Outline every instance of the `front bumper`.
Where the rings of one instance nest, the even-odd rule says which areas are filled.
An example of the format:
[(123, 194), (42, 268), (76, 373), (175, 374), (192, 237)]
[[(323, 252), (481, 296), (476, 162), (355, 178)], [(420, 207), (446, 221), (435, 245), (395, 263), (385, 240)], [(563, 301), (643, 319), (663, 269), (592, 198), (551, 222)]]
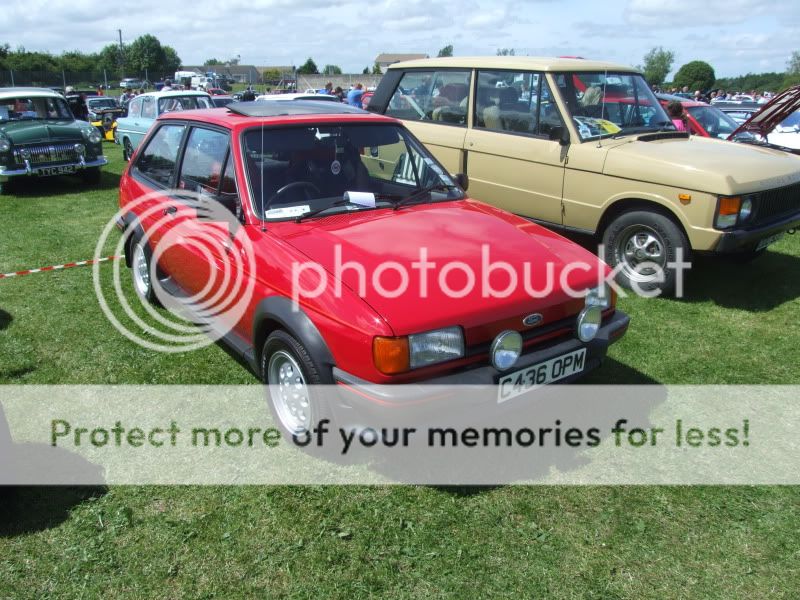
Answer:
[[(338, 406), (332, 407), (340, 423), (363, 423), (365, 418), (372, 420), (381, 420), (388, 417), (417, 418), (421, 413), (433, 415), (450, 413), (455, 408), (459, 413), (478, 406), (464, 405), (463, 396), (449, 394), (447, 390), (455, 386), (495, 386), (498, 377), (585, 347), (587, 351), (584, 370), (557, 383), (568, 383), (583, 376), (600, 365), (607, 353), (608, 347), (622, 337), (628, 328), (631, 319), (618, 309), (604, 323), (595, 338), (590, 343), (584, 343), (576, 338), (558, 340), (535, 348), (522, 356), (511, 370), (502, 373), (489, 364), (480, 364), (470, 369), (411, 384), (385, 385), (371, 383), (335, 367), (333, 371), (334, 378), (340, 389)], [(439, 387), (434, 395), (431, 394), (431, 386)], [(409, 409), (414, 415), (405, 414)], [(507, 405), (515, 405), (512, 399)]]
[(24, 169), (9, 169), (5, 167), (0, 167), (0, 182), (7, 182), (11, 177), (28, 176), (37, 176), (37, 169), (64, 167), (74, 167), (77, 171), (89, 168), (100, 167), (109, 164), (105, 156), (101, 156), (96, 159), (91, 161), (82, 161), (71, 163), (47, 165), (39, 165), (33, 166), (28, 163)]
[(800, 228), (800, 214), (794, 213), (774, 222), (752, 229), (740, 229), (729, 231), (722, 233), (714, 251), (720, 253), (733, 253), (751, 250), (755, 249), (760, 241), (766, 238), (794, 229)]

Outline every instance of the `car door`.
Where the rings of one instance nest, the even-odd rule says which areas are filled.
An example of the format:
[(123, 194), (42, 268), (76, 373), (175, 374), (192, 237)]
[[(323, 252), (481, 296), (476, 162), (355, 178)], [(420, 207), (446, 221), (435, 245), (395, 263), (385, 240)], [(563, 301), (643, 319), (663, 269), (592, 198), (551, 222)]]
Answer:
[(528, 218), (552, 224), (562, 225), (562, 197), (567, 148), (554, 138), (563, 127), (563, 122), (545, 77), (536, 72), (501, 70), (478, 70), (476, 74), (475, 100), (472, 104), (472, 125), (466, 133), (464, 147), (466, 158), (466, 172), (469, 176), (471, 196)]
[(464, 171), (464, 140), (467, 130), (469, 110), (469, 94), (471, 78), (471, 69), (460, 69), (418, 70), (409, 70), (402, 74), (385, 111), (386, 115), (403, 119), (406, 125), (452, 174)]
[(130, 128), (130, 132), (129, 137), (131, 141), (132, 148), (135, 150), (147, 133), (156, 117), (156, 98), (152, 96), (142, 96), (141, 110), (138, 117), (134, 117), (129, 124)]

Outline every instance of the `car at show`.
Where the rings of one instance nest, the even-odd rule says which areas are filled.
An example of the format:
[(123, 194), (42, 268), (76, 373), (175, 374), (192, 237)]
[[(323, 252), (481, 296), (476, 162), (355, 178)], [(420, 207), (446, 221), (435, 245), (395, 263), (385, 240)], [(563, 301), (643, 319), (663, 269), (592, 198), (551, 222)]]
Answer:
[(138, 78), (126, 78), (121, 80), (119, 87), (122, 89), (139, 89), (145, 87), (145, 82)]
[[(186, 305), (211, 310), (224, 342), (269, 384), (269, 401), (277, 422), (286, 434), (302, 432), (331, 412), (353, 409), (320, 403), (310, 385), (335, 383), (365, 392), (365, 404), (378, 409), (382, 402), (367, 393), (378, 385), (412, 383), (444, 384), (512, 382), (516, 394), (545, 383), (574, 380), (600, 364), (609, 345), (625, 334), (629, 321), (603, 279), (610, 271), (594, 255), (556, 233), (466, 196), (467, 179), (451, 175), (400, 122), (338, 103), (299, 101), (291, 103), (253, 102), (231, 104), (227, 108), (161, 114), (125, 170), (120, 183), (120, 226), (135, 290), (144, 301), (165, 303), (171, 298), (193, 298)], [(539, 295), (522, 285), (509, 287), (494, 275), (486, 277), (507, 292), (487, 299), (483, 288), (465, 285), (458, 273), (446, 280), (413, 275), (403, 285), (402, 270), (412, 270), (422, 254), (432, 264), (480, 271), (487, 252), (493, 261), (520, 267), (531, 260), (530, 282)], [(233, 316), (210, 309), (213, 298), (242, 310)], [(336, 260), (359, 265), (372, 276), (359, 282), (358, 268), (337, 269)], [(395, 386), (411, 394), (418, 386)], [(554, 285), (544, 292), (548, 276)]]
[(217, 95), (212, 97), (212, 102), (216, 108), (223, 107), (235, 101), (236, 101), (232, 96), (228, 95)]
[(688, 118), (689, 127), (692, 134), (707, 137), (727, 140), (730, 135), (737, 129), (738, 125), (733, 119), (720, 110), (716, 106), (668, 94), (655, 94), (664, 108), (672, 101), (677, 101), (681, 103)]
[(713, 106), (730, 117), (739, 125), (745, 122), (761, 110), (765, 105), (752, 102), (717, 101), (712, 103)]
[[(619, 283), (670, 293), (677, 286), (677, 274), (667, 266), (676, 262), (680, 248), (683, 260), (691, 260), (692, 252), (731, 254), (742, 260), (758, 256), (781, 235), (800, 226), (800, 172), (796, 157), (766, 148), (726, 143), (677, 131), (638, 70), (617, 64), (573, 59), (501, 56), (477, 58), (437, 58), (395, 63), (388, 68), (368, 106), (369, 111), (401, 118), (451, 172), (465, 172), (469, 177), (473, 196), (555, 229), (590, 235), (602, 243), (606, 261), (619, 270)], [(656, 274), (667, 269), (662, 282)]]
[(85, 100), (87, 108), (87, 115), (90, 123), (97, 128), (98, 132), (102, 135), (104, 140), (113, 142), (115, 138), (116, 120), (124, 114), (125, 109), (117, 103), (116, 99), (106, 96), (88, 96)]
[(266, 94), (258, 95), (255, 100), (259, 102), (264, 101), (289, 101), (302, 100), (306, 101), (341, 102), (335, 95), (323, 94), (297, 93), (277, 93), (275, 94)]
[[(756, 113), (741, 125), (730, 137), (738, 141), (748, 141), (755, 144), (792, 152), (800, 155), (800, 85), (796, 85), (775, 96)], [(752, 135), (752, 139), (741, 139), (744, 134)]]
[(97, 183), (100, 179), (100, 168), (107, 163), (102, 151), (102, 137), (95, 127), (84, 121), (76, 120), (63, 96), (48, 88), (0, 88), (0, 195), (4, 192), (11, 180), (46, 177), (61, 175), (77, 175), (88, 183)]
[(210, 108), (214, 106), (210, 95), (204, 92), (185, 90), (152, 92), (138, 95), (128, 103), (128, 116), (118, 119), (115, 134), (115, 142), (123, 147), (123, 157), (128, 161), (156, 118), (163, 113), (199, 109)]

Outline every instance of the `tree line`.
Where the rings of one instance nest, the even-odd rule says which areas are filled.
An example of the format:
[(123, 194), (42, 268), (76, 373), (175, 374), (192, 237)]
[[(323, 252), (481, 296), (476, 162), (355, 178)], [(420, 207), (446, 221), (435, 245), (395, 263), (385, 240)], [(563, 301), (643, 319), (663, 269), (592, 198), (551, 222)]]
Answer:
[(88, 53), (77, 50), (66, 51), (58, 55), (40, 51), (30, 51), (21, 46), (13, 51), (7, 43), (0, 45), (0, 69), (5, 70), (59, 73), (63, 71), (70, 72), (101, 72), (105, 70), (109, 76), (127, 77), (134, 76), (157, 78), (168, 76), (178, 70), (182, 61), (172, 46), (164, 45), (153, 35), (146, 34), (137, 38), (130, 44), (109, 44), (98, 52)]

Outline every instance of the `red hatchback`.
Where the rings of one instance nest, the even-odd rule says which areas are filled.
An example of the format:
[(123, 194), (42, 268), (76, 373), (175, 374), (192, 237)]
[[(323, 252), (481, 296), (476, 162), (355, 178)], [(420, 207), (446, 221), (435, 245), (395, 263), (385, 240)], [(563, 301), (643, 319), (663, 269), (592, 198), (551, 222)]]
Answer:
[(468, 198), (466, 177), (450, 175), (399, 121), (338, 104), (300, 101), (290, 103), (234, 103), (225, 108), (166, 114), (157, 120), (126, 169), (120, 185), (120, 227), (126, 234), (126, 258), (137, 293), (146, 300), (194, 308), (194, 321), (214, 321), (214, 331), (270, 385), (270, 403), (280, 425), (289, 433), (303, 431), (338, 408), (318, 403), (307, 386), (323, 383), (363, 390), (364, 405), (371, 406), (376, 383), (496, 384), (506, 400), (541, 384), (575, 379), (600, 364), (610, 345), (624, 334), (630, 319), (614, 307), (616, 297), (604, 281), (609, 269), (591, 253), (564, 238), (522, 218)]

